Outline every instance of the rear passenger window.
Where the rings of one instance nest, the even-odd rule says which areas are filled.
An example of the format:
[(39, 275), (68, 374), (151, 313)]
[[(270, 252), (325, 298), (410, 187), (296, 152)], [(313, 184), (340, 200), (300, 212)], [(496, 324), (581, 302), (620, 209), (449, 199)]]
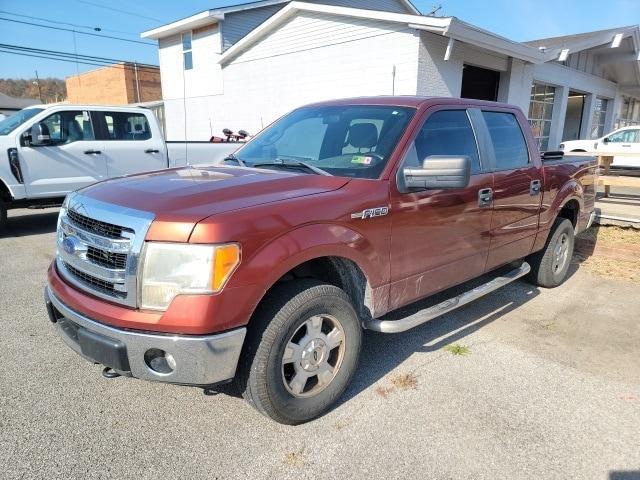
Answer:
[(481, 170), (478, 151), (475, 136), (467, 114), (466, 110), (442, 110), (434, 113), (426, 120), (404, 160), (404, 166), (413, 167), (421, 167), (424, 160), (430, 156), (450, 155), (467, 156), (471, 159), (471, 174), (478, 174)]
[(108, 135), (107, 140), (147, 140), (151, 138), (150, 128), (145, 114), (122, 112), (104, 112), (104, 118)]
[(514, 114), (503, 112), (491, 112), (483, 111), (482, 114), (487, 125), (492, 142), (496, 161), (496, 170), (510, 170), (527, 166), (529, 162), (529, 156), (526, 142), (521, 129)]

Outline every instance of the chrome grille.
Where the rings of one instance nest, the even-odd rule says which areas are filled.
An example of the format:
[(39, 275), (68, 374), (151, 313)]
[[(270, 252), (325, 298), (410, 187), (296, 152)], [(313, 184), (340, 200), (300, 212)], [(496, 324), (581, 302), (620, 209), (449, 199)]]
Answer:
[(70, 209), (67, 213), (68, 219), (77, 226), (86, 230), (92, 233), (110, 238), (121, 238), (123, 230), (130, 230), (120, 226), (100, 221), (95, 220), (80, 214)]
[(94, 200), (78, 193), (69, 196), (60, 212), (57, 235), (58, 251), (56, 264), (61, 275), (73, 285), (94, 295), (133, 307), (137, 306), (137, 275), (139, 256), (145, 236), (153, 218), (152, 214)]
[(120, 292), (115, 289), (115, 284), (97, 278), (87, 274), (77, 269), (63, 261), (63, 263), (67, 271), (79, 279), (82, 283), (91, 288), (105, 293), (109, 295), (122, 298), (126, 295), (126, 292)]
[(126, 269), (127, 256), (126, 254), (109, 252), (89, 245), (87, 253), (87, 259), (99, 265), (109, 268), (122, 269)]

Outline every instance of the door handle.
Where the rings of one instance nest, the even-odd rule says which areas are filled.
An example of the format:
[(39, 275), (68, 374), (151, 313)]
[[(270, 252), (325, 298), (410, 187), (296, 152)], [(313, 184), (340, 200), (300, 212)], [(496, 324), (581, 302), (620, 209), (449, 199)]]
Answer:
[(159, 153), (159, 150), (157, 149), (152, 149), (150, 148), (145, 150), (145, 153)]
[(541, 190), (541, 181), (539, 180), (532, 180), (530, 184), (530, 195), (534, 196), (539, 194)]
[(632, 145), (630, 144), (623, 144), (622, 147), (630, 148)]
[(84, 151), (84, 154), (90, 155), (95, 154), (101, 154), (102, 152), (98, 150), (88, 150)]
[(478, 206), (482, 208), (490, 206), (492, 202), (493, 196), (493, 190), (490, 188), (485, 188), (478, 191)]

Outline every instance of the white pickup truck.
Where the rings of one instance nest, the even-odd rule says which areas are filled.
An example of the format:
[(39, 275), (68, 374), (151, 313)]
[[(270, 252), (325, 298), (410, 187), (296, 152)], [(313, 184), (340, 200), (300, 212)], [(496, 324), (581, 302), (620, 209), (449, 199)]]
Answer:
[(612, 167), (628, 169), (633, 169), (640, 168), (640, 126), (631, 126), (618, 129), (598, 139), (566, 141), (560, 144), (560, 150), (566, 153), (571, 152), (593, 152), (614, 155)]
[(0, 121), (0, 233), (6, 224), (7, 210), (13, 208), (36, 208), (60, 205), (67, 193), (105, 179), (147, 171), (196, 164), (217, 163), (241, 146), (237, 143), (185, 142), (165, 142), (156, 117), (151, 110), (140, 107), (120, 107), (58, 104), (28, 107)]

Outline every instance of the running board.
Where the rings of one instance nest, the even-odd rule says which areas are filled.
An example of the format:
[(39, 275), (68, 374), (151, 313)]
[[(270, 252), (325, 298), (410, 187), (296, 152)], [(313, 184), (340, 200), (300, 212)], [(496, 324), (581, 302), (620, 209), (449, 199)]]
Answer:
[(496, 277), (486, 283), (452, 298), (446, 300), (440, 303), (401, 320), (388, 320), (372, 319), (364, 322), (364, 328), (370, 330), (386, 333), (398, 333), (406, 331), (420, 325), (437, 317), (463, 306), (512, 282), (529, 273), (531, 268), (527, 262), (523, 262), (521, 266), (501, 276)]

